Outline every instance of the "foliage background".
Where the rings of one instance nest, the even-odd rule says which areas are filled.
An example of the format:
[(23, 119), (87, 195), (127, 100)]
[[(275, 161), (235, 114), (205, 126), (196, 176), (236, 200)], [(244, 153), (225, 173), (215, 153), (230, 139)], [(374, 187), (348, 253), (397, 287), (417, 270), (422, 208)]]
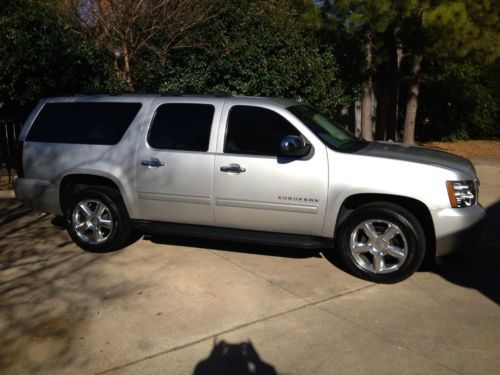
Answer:
[[(217, 16), (191, 32), (198, 42), (196, 47), (176, 50), (163, 63), (145, 51), (132, 72), (137, 78), (133, 88), (138, 92), (162, 92), (213, 93), (244, 95), (278, 96), (302, 99), (337, 118), (348, 109), (352, 115), (354, 101), (359, 98), (363, 74), (361, 40), (357, 34), (328, 22), (328, 17), (310, 0), (233, 0), (224, 3)], [(86, 37), (74, 17), (64, 9), (64, 1), (36, 0), (3, 0), (0, 9), (0, 118), (15, 118), (22, 122), (39, 98), (74, 93), (127, 92), (127, 87), (115, 74), (115, 59), (97, 42)], [(484, 14), (478, 9), (472, 14), (489, 26), (489, 60), (481, 52), (452, 54), (432, 52), (424, 62), (416, 130), (417, 140), (485, 138), (500, 137), (499, 79), (498, 42), (490, 29), (497, 28), (498, 14)], [(382, 73), (386, 62), (383, 38), (375, 44), (375, 90), (386, 78)], [(405, 100), (409, 78), (409, 65), (403, 62), (401, 82), (401, 101)], [(456, 27), (450, 27), (443, 9), (437, 9), (445, 15), (431, 14), (449, 29), (450, 36), (458, 32)], [(474, 29), (466, 35), (472, 39), (467, 51), (474, 49), (474, 41), (480, 31)], [(443, 52), (442, 40), (437, 38), (432, 49)], [(377, 26), (389, 24), (387, 19), (378, 17)], [(460, 44), (463, 37), (449, 39)], [(347, 121), (344, 115), (343, 120), (353, 124), (353, 115)], [(372, 14), (365, 14), (365, 19), (374, 19)], [(365, 12), (375, 12), (369, 6)]]

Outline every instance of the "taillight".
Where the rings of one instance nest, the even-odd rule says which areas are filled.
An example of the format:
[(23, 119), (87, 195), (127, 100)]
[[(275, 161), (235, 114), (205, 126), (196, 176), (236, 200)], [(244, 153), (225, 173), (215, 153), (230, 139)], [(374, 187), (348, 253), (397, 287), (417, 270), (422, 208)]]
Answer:
[(24, 177), (23, 158), (23, 152), (24, 142), (19, 140), (16, 144), (15, 164), (14, 167), (16, 170), (18, 178), (19, 177)]

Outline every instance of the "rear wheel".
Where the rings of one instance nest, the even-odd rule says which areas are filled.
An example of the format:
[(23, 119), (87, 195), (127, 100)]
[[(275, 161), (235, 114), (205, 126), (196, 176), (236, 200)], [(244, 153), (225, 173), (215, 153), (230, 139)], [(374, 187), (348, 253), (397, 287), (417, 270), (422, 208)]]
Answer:
[(126, 208), (120, 195), (116, 190), (106, 187), (80, 187), (73, 190), (69, 199), (69, 203), (67, 207), (66, 218), (69, 224), (68, 229), (69, 234), (77, 245), (86, 250), (98, 252), (103, 252), (115, 250), (123, 247), (130, 236), (131, 232), (131, 225)]
[(395, 204), (382, 202), (368, 204), (353, 211), (339, 229), (337, 239), (337, 246), (346, 268), (353, 274), (364, 279), (377, 282), (395, 282), (403, 280), (413, 274), (421, 265), (425, 252), (425, 235), (419, 222), (409, 211)]

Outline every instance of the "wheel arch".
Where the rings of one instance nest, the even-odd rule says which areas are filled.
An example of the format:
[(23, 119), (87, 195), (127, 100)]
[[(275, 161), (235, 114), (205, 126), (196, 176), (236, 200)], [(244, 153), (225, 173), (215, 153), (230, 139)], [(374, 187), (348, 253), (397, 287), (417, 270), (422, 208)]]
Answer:
[(396, 204), (410, 211), (419, 221), (425, 234), (426, 248), (426, 252), (424, 262), (435, 259), (436, 247), (436, 239), (433, 220), (430, 212), (427, 206), (422, 202), (416, 199), (404, 196), (385, 194), (380, 194), (362, 193), (349, 196), (341, 204), (337, 218), (334, 231), (334, 237), (338, 229), (351, 213), (357, 208), (369, 203), (380, 202), (384, 202)]
[(120, 195), (128, 212), (130, 212), (127, 202), (119, 183), (110, 177), (100, 175), (85, 173), (74, 173), (63, 176), (59, 184), (59, 201), (62, 213), (65, 213), (69, 202), (69, 197), (68, 193), (75, 185), (98, 186), (105, 186), (117, 191)]

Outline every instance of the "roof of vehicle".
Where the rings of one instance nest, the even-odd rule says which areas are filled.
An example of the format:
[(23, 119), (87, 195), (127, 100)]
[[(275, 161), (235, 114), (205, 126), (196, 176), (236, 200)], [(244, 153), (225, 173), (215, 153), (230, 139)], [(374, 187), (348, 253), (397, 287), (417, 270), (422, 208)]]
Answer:
[(84, 94), (63, 96), (47, 98), (45, 100), (52, 102), (63, 101), (68, 101), (72, 102), (80, 100), (98, 101), (102, 100), (111, 99), (115, 101), (120, 98), (144, 100), (161, 97), (184, 98), (192, 98), (194, 99), (209, 98), (223, 101), (228, 99), (234, 101), (248, 104), (253, 103), (272, 103), (286, 108), (300, 103), (300, 101), (283, 98), (275, 98), (255, 96), (236, 96), (224, 95), (202, 94), (191, 94), (169, 93), (163, 94), (96, 94), (88, 95)]

